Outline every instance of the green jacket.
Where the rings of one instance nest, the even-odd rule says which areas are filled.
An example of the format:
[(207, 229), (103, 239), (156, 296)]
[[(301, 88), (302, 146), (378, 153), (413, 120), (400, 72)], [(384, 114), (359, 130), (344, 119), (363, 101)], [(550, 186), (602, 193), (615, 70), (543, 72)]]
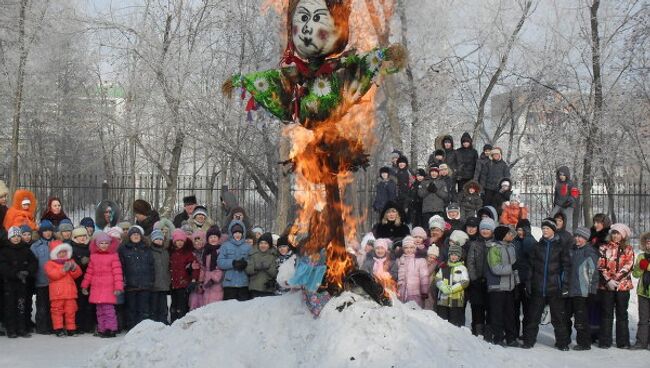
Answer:
[(453, 263), (449, 262), (447, 267), (441, 268), (436, 275), (436, 286), (438, 289), (438, 301), (437, 305), (448, 307), (464, 307), (464, 297), (465, 295), (464, 290), (469, 284), (469, 275), (467, 269), (462, 261)]
[(248, 259), (248, 264), (246, 268), (246, 272), (249, 276), (249, 290), (252, 290), (264, 292), (275, 292), (275, 280), (278, 272), (278, 268), (276, 262), (276, 256), (272, 249), (262, 252), (257, 248), (253, 250)]
[(650, 253), (641, 253), (636, 257), (636, 261), (633, 268), (633, 273), (632, 273), (634, 277), (639, 279), (637, 289), (637, 295), (646, 298), (650, 298), (650, 284), (646, 285), (643, 281), (644, 277), (643, 278), (644, 274), (650, 272), (650, 271), (645, 271), (640, 268), (640, 264), (641, 260), (646, 259), (650, 261)]

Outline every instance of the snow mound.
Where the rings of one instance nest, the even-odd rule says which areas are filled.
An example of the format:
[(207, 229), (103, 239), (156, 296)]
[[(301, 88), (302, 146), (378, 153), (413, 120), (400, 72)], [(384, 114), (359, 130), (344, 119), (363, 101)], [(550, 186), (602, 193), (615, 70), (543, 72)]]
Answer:
[(291, 294), (279, 297), (260, 298), (244, 303), (229, 301), (215, 303), (194, 311), (170, 326), (146, 320), (129, 332), (123, 340), (103, 348), (91, 358), (87, 367), (156, 367), (160, 368), (205, 367), (338, 367), (533, 367), (538, 363), (527, 360), (510, 350), (488, 344), (473, 336), (467, 328), (457, 328), (440, 319), (433, 312), (421, 310), (415, 305), (396, 302), (395, 307), (382, 307), (353, 293), (345, 293), (327, 304), (319, 319), (313, 319), (304, 304), (300, 294)]

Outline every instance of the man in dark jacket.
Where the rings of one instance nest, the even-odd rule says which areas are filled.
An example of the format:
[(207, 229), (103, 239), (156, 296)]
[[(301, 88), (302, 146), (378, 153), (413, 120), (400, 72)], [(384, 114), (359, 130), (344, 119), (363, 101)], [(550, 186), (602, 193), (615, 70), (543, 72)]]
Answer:
[(491, 161), (488, 162), (485, 168), (486, 169), (486, 173), (482, 181), (479, 182), (482, 186), (485, 192), (484, 205), (489, 205), (497, 208), (499, 200), (498, 197), (501, 183), (503, 178), (510, 178), (510, 171), (509, 166), (506, 162), (502, 160), (502, 152), (500, 148), (496, 147), (491, 151)]
[(176, 215), (173, 221), (175, 228), (181, 228), (184, 222), (189, 220), (197, 204), (197, 200), (195, 195), (191, 195), (183, 198), (183, 202), (184, 210), (180, 213)]
[(478, 158), (478, 153), (473, 147), (473, 142), (469, 132), (464, 132), (461, 138), (461, 147), (456, 150), (455, 157), (457, 162), (456, 175), (456, 180), (458, 184), (458, 192), (462, 191), (465, 184), (469, 181), (473, 179)]
[(430, 155), (428, 159), (427, 164), (429, 168), (433, 167), (437, 167), (442, 164), (446, 162), (445, 159), (445, 151), (441, 149), (437, 149)]
[(578, 198), (580, 194), (579, 190), (573, 183), (570, 178), (570, 172), (567, 166), (561, 166), (556, 172), (556, 182), (554, 194), (554, 206), (551, 212), (550, 216), (553, 217), (559, 212), (563, 213), (567, 221), (571, 221), (571, 226), (567, 225), (566, 228), (573, 229), (573, 210)]
[(528, 349), (535, 345), (544, 308), (548, 304), (550, 308), (551, 322), (554, 328), (556, 347), (562, 351), (568, 351), (570, 340), (570, 332), (567, 325), (567, 312), (565, 308), (566, 304), (564, 298), (569, 297), (569, 275), (571, 275), (571, 263), (569, 250), (564, 247), (556, 233), (556, 224), (552, 218), (548, 218), (542, 221), (542, 228), (543, 236), (536, 245), (532, 253), (530, 263), (530, 276), (527, 286), (527, 290), (530, 295), (530, 319), (524, 331), (524, 343), (522, 347)]
[(445, 152), (445, 162), (450, 168), (453, 174), (455, 173), (458, 167), (458, 161), (456, 156), (456, 152), (454, 146), (453, 137), (449, 135), (443, 136), (442, 144), (442, 148)]
[(160, 220), (159, 214), (155, 211), (147, 201), (140, 199), (133, 202), (133, 212), (136, 219), (136, 224), (142, 228), (144, 232), (143, 236), (149, 236), (153, 230), (153, 227), (156, 222)]
[(390, 178), (390, 168), (386, 167), (382, 167), (379, 171), (380, 177), (375, 187), (375, 198), (373, 202), (373, 209), (378, 212), (382, 211), (386, 203), (390, 201), (397, 201), (397, 187), (395, 181)]
[(493, 147), (489, 144), (485, 144), (483, 148), (482, 152), (477, 161), (473, 178), (473, 180), (480, 183), (485, 181), (485, 177), (487, 174), (487, 164), (491, 161), (490, 154)]
[[(531, 225), (528, 219), (521, 219), (516, 226), (517, 236), (513, 242), (516, 253), (516, 261), (512, 268), (518, 272), (520, 282), (514, 291), (516, 326), (517, 336), (520, 336), (522, 331), (528, 323), (530, 318), (529, 313), (529, 303), (530, 299), (526, 292), (525, 286), (529, 282), (530, 274), (530, 261), (531, 255), (537, 242), (531, 234)], [(523, 313), (523, 320), (520, 318)]]
[[(396, 175), (397, 183), (397, 202), (402, 208), (406, 210), (408, 205), (409, 199), (412, 176), (411, 170), (408, 165), (408, 159), (402, 155), (398, 160), (398, 167)], [(409, 218), (404, 218), (403, 221), (407, 222)]]

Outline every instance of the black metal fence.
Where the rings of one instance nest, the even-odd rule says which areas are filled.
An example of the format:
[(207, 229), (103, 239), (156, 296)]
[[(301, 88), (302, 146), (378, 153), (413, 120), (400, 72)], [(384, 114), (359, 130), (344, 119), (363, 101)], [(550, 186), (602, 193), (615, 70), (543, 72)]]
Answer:
[[(65, 210), (75, 223), (85, 216), (94, 217), (96, 205), (103, 199), (112, 199), (122, 206), (123, 217), (132, 218), (131, 203), (136, 199), (148, 200), (154, 208), (160, 208), (164, 200), (166, 184), (161, 175), (126, 175), (114, 177), (109, 180), (93, 175), (74, 175), (55, 177), (44, 175), (24, 175), (19, 178), (19, 186), (34, 191), (39, 201), (39, 215), (42, 211), (49, 196), (57, 196), (61, 198)], [(181, 212), (183, 196), (194, 194), (200, 203), (206, 205), (211, 216), (218, 221), (222, 221), (224, 216), (220, 208), (220, 199), (224, 190), (230, 190), (237, 198), (240, 206), (244, 207), (255, 224), (266, 229), (275, 229), (277, 216), (276, 205), (273, 201), (266, 201), (253, 185), (233, 187), (224, 186), (220, 181), (203, 176), (179, 176), (176, 192), (177, 200), (173, 213)], [(608, 192), (604, 184), (597, 183), (593, 187), (591, 193), (593, 213), (606, 213), (631, 227), (636, 238), (643, 232), (650, 231), (650, 195), (647, 184), (633, 183), (617, 183), (612, 194)], [(523, 181), (514, 183), (520, 191), (522, 200), (529, 209), (529, 217), (533, 225), (539, 224), (552, 210), (554, 182), (530, 182)], [(357, 197), (363, 208), (359, 213), (366, 214), (362, 230), (367, 231), (377, 220), (377, 214), (369, 208), (375, 193), (365, 189), (360, 189)], [(575, 208), (579, 216), (576, 225), (583, 225), (582, 210)], [(610, 209), (610, 201), (614, 202)]]

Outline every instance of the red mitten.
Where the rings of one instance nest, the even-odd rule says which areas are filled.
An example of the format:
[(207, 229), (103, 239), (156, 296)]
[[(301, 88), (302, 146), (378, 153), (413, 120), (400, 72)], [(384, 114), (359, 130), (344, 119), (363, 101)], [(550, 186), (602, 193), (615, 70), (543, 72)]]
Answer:
[(641, 270), (649, 270), (648, 268), (650, 265), (650, 261), (646, 259), (641, 259), (639, 265)]

